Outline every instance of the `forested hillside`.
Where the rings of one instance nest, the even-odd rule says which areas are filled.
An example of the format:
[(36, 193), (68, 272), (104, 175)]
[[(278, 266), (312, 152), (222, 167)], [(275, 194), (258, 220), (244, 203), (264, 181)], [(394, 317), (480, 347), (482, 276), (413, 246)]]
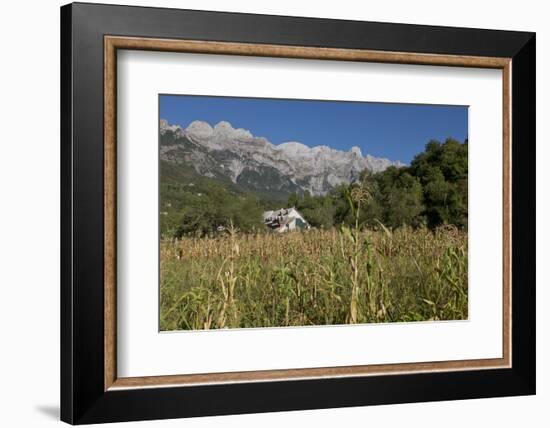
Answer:
[(447, 139), (444, 143), (430, 141), (423, 152), (418, 154), (408, 166), (399, 167), (391, 166), (383, 171), (374, 173), (365, 170), (355, 182), (334, 187), (327, 195), (313, 196), (307, 192), (291, 193), (285, 198), (272, 199), (263, 192), (253, 192), (254, 185), (243, 186), (223, 177), (209, 177), (198, 174), (191, 164), (173, 163), (161, 159), (160, 209), (161, 233), (164, 237), (202, 236), (215, 234), (219, 226), (226, 227), (231, 223), (243, 232), (264, 231), (261, 215), (264, 210), (291, 206), (295, 206), (313, 227), (326, 229), (343, 224), (350, 224), (354, 221), (349, 202), (351, 191), (361, 183), (361, 188), (366, 191), (360, 222), (367, 226), (378, 227), (380, 222), (387, 227), (394, 228), (404, 225), (415, 227), (425, 225), (431, 228), (444, 224), (451, 224), (467, 230), (468, 218), (468, 143)]

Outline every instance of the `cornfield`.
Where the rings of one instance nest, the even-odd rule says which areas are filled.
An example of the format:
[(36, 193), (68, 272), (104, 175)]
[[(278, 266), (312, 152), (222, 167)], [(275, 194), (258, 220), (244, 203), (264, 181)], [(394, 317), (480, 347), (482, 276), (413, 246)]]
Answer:
[(357, 223), (355, 228), (347, 227), (278, 234), (268, 232), (244, 234), (233, 228), (215, 236), (198, 238), (164, 239), (160, 242), (161, 261), (160, 298), (161, 330), (180, 330), (269, 327), (450, 320), (462, 320), (468, 317), (467, 254), (467, 233), (449, 225), (435, 229), (403, 227), (391, 231), (381, 224), (377, 230), (363, 229)]

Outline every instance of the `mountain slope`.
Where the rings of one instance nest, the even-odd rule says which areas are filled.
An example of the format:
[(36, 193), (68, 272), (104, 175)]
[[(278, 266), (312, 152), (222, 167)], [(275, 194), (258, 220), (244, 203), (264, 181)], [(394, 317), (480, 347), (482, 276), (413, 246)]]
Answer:
[(323, 195), (339, 184), (348, 184), (358, 179), (360, 173), (366, 169), (373, 172), (381, 171), (392, 165), (402, 166), (401, 162), (394, 162), (368, 155), (363, 156), (359, 147), (354, 147), (348, 152), (341, 151), (325, 146), (309, 147), (298, 142), (289, 142), (274, 146), (266, 138), (253, 136), (248, 130), (233, 128), (230, 123), (223, 121), (212, 127), (206, 122), (194, 121), (185, 129), (175, 125), (171, 125), (165, 120), (160, 120), (161, 145), (160, 150), (161, 161), (179, 165), (193, 166), (197, 173), (203, 176), (230, 181), (245, 191), (257, 193), (274, 198), (286, 198), (291, 192), (302, 193), (307, 191), (314, 195)]

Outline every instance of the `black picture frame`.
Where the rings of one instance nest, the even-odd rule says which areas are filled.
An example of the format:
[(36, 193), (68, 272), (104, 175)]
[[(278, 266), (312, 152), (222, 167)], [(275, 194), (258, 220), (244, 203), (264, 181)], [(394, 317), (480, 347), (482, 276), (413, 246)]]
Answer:
[[(535, 124), (535, 33), (260, 15), (75, 3), (61, 7), (61, 420), (73, 424), (78, 424), (339, 407), (535, 394)], [(436, 54), (503, 57), (512, 58), (512, 303), (512, 368), (423, 373), (373, 376), (118, 390), (104, 391), (104, 244), (104, 162), (103, 139), (104, 35), (109, 35), (359, 49)]]

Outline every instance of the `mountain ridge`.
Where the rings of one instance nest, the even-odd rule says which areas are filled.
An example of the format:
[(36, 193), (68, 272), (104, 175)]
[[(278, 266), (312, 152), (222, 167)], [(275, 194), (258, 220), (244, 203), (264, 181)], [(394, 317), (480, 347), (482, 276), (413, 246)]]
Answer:
[(254, 136), (249, 130), (233, 127), (228, 121), (222, 121), (213, 126), (206, 122), (197, 120), (190, 123), (187, 128), (172, 124), (161, 118), (160, 123), (161, 146), (159, 155), (162, 161), (177, 163), (187, 163), (193, 166), (198, 173), (207, 177), (218, 178), (225, 177), (247, 190), (254, 192), (280, 194), (281, 198), (293, 192), (300, 193), (308, 192), (313, 195), (324, 195), (339, 184), (348, 184), (358, 179), (361, 172), (366, 169), (373, 172), (382, 171), (391, 166), (402, 167), (403, 163), (369, 155), (363, 156), (360, 147), (354, 146), (348, 151), (341, 151), (325, 145), (310, 147), (294, 140), (275, 145), (264, 137)]

